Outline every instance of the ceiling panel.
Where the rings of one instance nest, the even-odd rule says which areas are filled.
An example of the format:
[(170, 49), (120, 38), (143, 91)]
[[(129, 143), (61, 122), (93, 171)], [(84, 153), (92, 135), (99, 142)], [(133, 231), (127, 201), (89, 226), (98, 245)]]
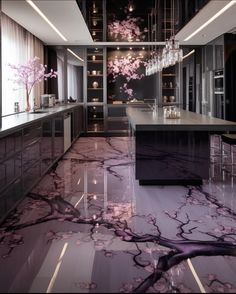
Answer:
[(2, 11), (26, 29), (36, 36), (46, 44), (51, 45), (67, 45), (65, 44), (76, 45), (89, 44), (93, 43), (92, 39), (81, 12), (75, 0), (54, 0), (40, 1), (42, 0), (33, 1), (46, 16), (66, 38), (68, 42), (63, 41), (59, 35), (41, 18), (25, 0), (2, 0)]

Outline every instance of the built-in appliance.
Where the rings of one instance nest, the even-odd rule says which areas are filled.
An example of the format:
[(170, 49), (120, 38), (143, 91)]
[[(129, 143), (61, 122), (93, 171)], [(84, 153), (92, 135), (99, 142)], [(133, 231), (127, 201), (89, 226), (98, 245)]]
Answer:
[(53, 107), (55, 104), (55, 94), (44, 94), (42, 95), (41, 96), (41, 106), (42, 108)]
[(214, 98), (213, 102), (214, 116), (215, 117), (223, 119), (225, 118), (225, 110), (224, 91), (224, 74), (223, 70), (218, 70), (214, 72)]
[(217, 94), (223, 94), (224, 92), (224, 77), (223, 70), (218, 70), (214, 72), (214, 93)]

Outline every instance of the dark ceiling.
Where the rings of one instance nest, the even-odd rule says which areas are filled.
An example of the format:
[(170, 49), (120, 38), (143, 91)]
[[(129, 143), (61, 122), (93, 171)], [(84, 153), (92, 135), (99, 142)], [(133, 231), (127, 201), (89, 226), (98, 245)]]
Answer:
[(209, 0), (132, 0), (76, 0), (82, 12), (94, 41), (103, 42), (146, 42), (163, 41), (168, 38), (182, 28)]

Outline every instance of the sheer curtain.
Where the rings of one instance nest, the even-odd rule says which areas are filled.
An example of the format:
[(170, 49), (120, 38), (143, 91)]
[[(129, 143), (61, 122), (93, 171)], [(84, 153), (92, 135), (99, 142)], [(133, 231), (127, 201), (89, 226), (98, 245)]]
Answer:
[[(20, 111), (24, 111), (25, 107), (26, 97), (25, 89), (21, 86), (14, 83), (10, 80), (14, 77), (14, 70), (9, 67), (8, 64), (25, 64), (31, 57), (37, 56), (40, 58), (40, 62), (43, 63), (43, 43), (33, 35), (18, 24), (2, 12), (2, 115), (6, 115), (14, 113), (14, 103), (19, 102), (20, 107)], [(43, 82), (33, 88), (31, 95), (31, 100), (34, 96), (35, 100), (38, 105), (40, 100), (40, 95), (43, 94)]]
[(63, 72), (63, 68), (64, 62), (62, 58), (62, 57), (59, 56), (59, 54), (57, 54), (57, 66), (58, 78), (57, 76), (58, 80), (58, 100), (61, 101), (63, 100), (64, 92), (63, 75), (64, 77)]
[(78, 67), (74, 65), (68, 63), (67, 69), (67, 73), (68, 89), (68, 96), (67, 98), (71, 97), (70, 96), (74, 99), (78, 100), (79, 95), (78, 90), (79, 92), (78, 85), (79, 80), (78, 73)]

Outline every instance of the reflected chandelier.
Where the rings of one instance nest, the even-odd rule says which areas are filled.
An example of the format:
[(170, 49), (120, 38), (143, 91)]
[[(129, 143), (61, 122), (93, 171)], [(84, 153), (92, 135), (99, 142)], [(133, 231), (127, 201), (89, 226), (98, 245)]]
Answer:
[[(174, 30), (174, 20), (175, 22), (174, 13), (174, 1), (176, 0), (171, 0), (171, 37), (168, 39), (164, 38), (166, 39), (165, 46), (162, 50), (162, 51), (157, 52), (156, 50), (150, 54), (150, 58), (147, 62), (146, 69), (146, 75), (148, 76), (160, 71), (164, 68), (175, 65), (178, 62), (182, 62), (183, 58), (183, 51), (179, 46), (179, 41), (175, 39)], [(165, 37), (166, 35), (166, 1), (164, 7), (165, 33)], [(156, 27), (156, 16), (155, 18), (155, 29)], [(155, 5), (155, 13), (156, 11), (156, 3)]]

